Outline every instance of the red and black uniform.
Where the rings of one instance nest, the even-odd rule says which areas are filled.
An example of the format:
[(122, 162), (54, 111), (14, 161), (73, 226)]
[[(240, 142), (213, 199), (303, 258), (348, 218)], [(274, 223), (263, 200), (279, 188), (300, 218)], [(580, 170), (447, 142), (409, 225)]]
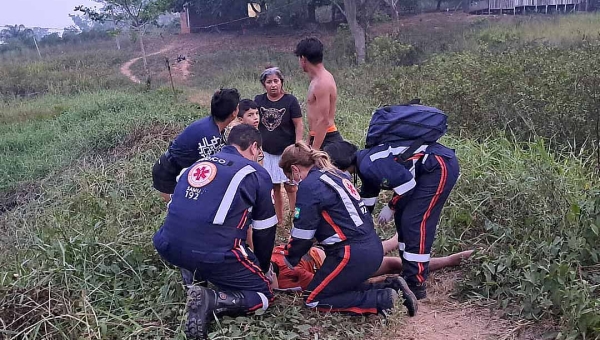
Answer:
[(382, 261), (383, 253), (381, 241), (376, 234), (371, 216), (349, 178), (341, 172), (331, 173), (312, 168), (305, 179), (299, 184), (291, 239), (284, 252), (289, 267), (295, 267), (312, 246), (313, 237), (322, 245), (326, 254), (326, 258), (321, 267), (315, 274), (304, 293), (305, 305), (324, 311), (347, 312), (354, 314), (374, 314), (392, 308), (390, 299), (386, 299), (385, 290), (374, 285), (363, 283), (377, 271)]
[(380, 190), (394, 190), (394, 196), (389, 206), (395, 211), (394, 217), (398, 234), (399, 248), (403, 263), (403, 276), (410, 285), (420, 285), (427, 279), (429, 272), (430, 253), (443, 207), (459, 176), (459, 164), (454, 151), (438, 143), (420, 146), (405, 162), (399, 156), (408, 149), (410, 142), (398, 142), (379, 145), (370, 149), (361, 150), (357, 154), (357, 171), (362, 183), (361, 196), (371, 211), (375, 205)]
[[(195, 273), (218, 287), (220, 291), (239, 292), (243, 298), (242, 310), (247, 312), (260, 308), (266, 309), (273, 296), (269, 282), (265, 274), (269, 270), (271, 253), (274, 245), (277, 221), (272, 200), (272, 185), (269, 174), (255, 162), (246, 159), (232, 146), (225, 146), (221, 152), (197, 162), (182, 172), (169, 205), (165, 222), (154, 236), (153, 241), (157, 252), (169, 263)], [(253, 227), (253, 235), (254, 253), (246, 245), (247, 230), (251, 222)]]

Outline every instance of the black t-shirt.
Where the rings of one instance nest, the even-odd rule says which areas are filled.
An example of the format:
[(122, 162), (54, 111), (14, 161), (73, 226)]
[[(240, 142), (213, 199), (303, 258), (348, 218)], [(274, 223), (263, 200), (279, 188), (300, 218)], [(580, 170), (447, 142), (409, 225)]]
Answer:
[(292, 119), (302, 117), (300, 106), (297, 99), (292, 94), (285, 94), (282, 98), (275, 102), (268, 99), (267, 94), (256, 95), (254, 100), (257, 104), (259, 108), (260, 119), (259, 128), (263, 142), (263, 150), (269, 154), (278, 155), (282, 154), (285, 148), (290, 145), (296, 142), (295, 126)]

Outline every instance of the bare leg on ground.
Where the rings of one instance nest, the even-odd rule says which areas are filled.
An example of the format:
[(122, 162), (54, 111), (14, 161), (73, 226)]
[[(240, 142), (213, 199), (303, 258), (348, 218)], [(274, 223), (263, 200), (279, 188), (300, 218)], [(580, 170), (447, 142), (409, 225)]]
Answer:
[[(443, 268), (457, 266), (461, 264), (463, 260), (468, 259), (472, 254), (474, 250), (469, 250), (442, 257), (432, 257), (429, 266), (430, 271), (435, 271)], [(389, 257), (384, 257), (381, 265), (377, 272), (372, 276), (377, 276), (389, 274), (400, 274), (402, 270), (402, 259), (399, 257)]]

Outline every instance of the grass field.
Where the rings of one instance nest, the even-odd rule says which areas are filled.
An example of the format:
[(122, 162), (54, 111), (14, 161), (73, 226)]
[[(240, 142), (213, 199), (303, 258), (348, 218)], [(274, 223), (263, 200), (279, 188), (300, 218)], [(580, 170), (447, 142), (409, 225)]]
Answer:
[[(346, 139), (362, 144), (371, 112), (376, 106), (417, 95), (449, 112), (452, 132), (442, 142), (457, 150), (463, 174), (444, 212), (434, 249), (437, 255), (472, 248), (479, 249), (475, 259), (463, 268), (464, 277), (454, 291), (461, 301), (493, 306), (510, 319), (542, 320), (554, 325), (550, 338), (593, 339), (600, 337), (600, 182), (596, 168), (594, 125), (600, 94), (600, 78), (594, 60), (599, 42), (598, 15), (579, 15), (570, 17), (536, 18), (437, 23), (446, 33), (441, 37), (415, 20), (399, 35), (390, 35), (371, 44), (372, 63), (358, 68), (347, 63), (348, 34), (341, 29), (330, 46), (328, 67), (334, 72), (339, 88), (337, 124)], [(64, 79), (61, 86), (40, 86), (42, 93), (33, 98), (15, 98), (15, 81), (2, 82), (0, 113), (0, 338), (31, 339), (127, 339), (183, 338), (184, 296), (178, 272), (160, 260), (150, 240), (165, 216), (165, 207), (151, 186), (150, 167), (175, 135), (189, 122), (208, 113), (204, 97), (220, 86), (236, 86), (246, 98), (262, 92), (256, 77), (267, 62), (280, 66), (286, 75), (286, 88), (303, 102), (308, 78), (298, 70), (294, 55), (257, 46), (248, 50), (196, 52), (188, 85), (175, 98), (167, 87), (145, 92), (128, 84), (127, 79), (118, 75), (118, 66), (132, 55), (123, 53), (112, 59), (90, 57), (91, 52), (72, 52), (61, 60), (82, 60), (91, 85), (81, 86), (80, 72), (65, 66), (64, 72), (52, 65), (65, 65), (59, 60), (19, 64), (25, 70), (37, 70), (18, 77), (35, 84), (37, 79)], [(401, 309), (389, 318), (350, 318), (333, 314), (319, 314), (302, 306), (300, 297), (280, 294), (274, 306), (263, 315), (219, 320), (210, 338), (251, 339), (367, 339), (404, 337), (405, 318)], [(15, 61), (1, 61), (0, 74), (11, 72)], [(381, 237), (392, 235), (392, 225), (378, 227)], [(203, 97), (202, 105), (187, 102), (185, 98)], [(279, 231), (279, 242), (287, 240), (287, 231)], [(528, 68), (513, 67), (528, 60)], [(547, 131), (564, 133), (561, 138)], [(428, 40), (437, 42), (424, 49)], [(160, 56), (153, 61), (159, 68)], [(515, 119), (524, 115), (532, 119)]]

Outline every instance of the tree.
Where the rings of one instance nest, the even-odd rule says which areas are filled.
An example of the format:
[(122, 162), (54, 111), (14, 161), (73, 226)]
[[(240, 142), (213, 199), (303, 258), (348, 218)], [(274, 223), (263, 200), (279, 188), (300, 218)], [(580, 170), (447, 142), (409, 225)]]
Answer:
[(31, 41), (34, 35), (33, 30), (27, 28), (23, 25), (9, 25), (4, 29), (0, 32), (0, 40), (7, 44), (17, 44), (30, 45), (30, 41)]
[(69, 16), (77, 28), (82, 32), (88, 31), (92, 29), (94, 24), (94, 20), (93, 22), (89, 17), (78, 15), (69, 14)]
[(335, 4), (345, 17), (354, 40), (357, 62), (358, 64), (362, 64), (366, 62), (366, 46), (367, 34), (369, 23), (380, 4), (380, 0), (343, 0), (343, 9), (336, 1)]
[(74, 10), (82, 12), (93, 21), (103, 23), (108, 22), (112, 22), (117, 26), (124, 23), (133, 31), (137, 34), (141, 49), (144, 69), (146, 80), (146, 84), (150, 86), (150, 73), (148, 67), (143, 37), (148, 27), (155, 24), (158, 18), (171, 4), (171, 0), (93, 0), (104, 5), (100, 10), (82, 6), (77, 6)]
[[(382, 0), (391, 8), (393, 17), (396, 22), (399, 21), (399, 15), (398, 4), (399, 0)], [(440, 1), (442, 0), (437, 0)]]
[(124, 23), (106, 22), (93, 21), (89, 17), (85, 16), (77, 15), (68, 15), (72, 20), (81, 33), (97, 31), (95, 32), (104, 32), (110, 37), (115, 38), (116, 47), (119, 51), (121, 49), (120, 44), (119, 38), (122, 32), (125, 27)]

